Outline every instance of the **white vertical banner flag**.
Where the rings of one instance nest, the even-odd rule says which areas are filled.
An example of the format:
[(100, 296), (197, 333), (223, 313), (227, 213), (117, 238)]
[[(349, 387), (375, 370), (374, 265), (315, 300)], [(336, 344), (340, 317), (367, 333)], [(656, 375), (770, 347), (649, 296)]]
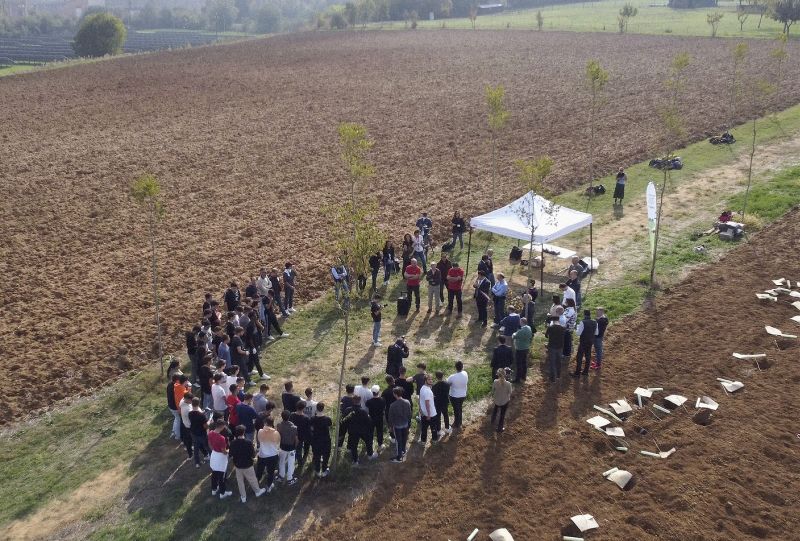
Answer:
[(657, 201), (656, 188), (654, 183), (650, 181), (646, 189), (646, 198), (648, 222), (648, 227), (650, 243), (650, 253), (652, 258), (655, 247), (655, 234), (657, 218)]

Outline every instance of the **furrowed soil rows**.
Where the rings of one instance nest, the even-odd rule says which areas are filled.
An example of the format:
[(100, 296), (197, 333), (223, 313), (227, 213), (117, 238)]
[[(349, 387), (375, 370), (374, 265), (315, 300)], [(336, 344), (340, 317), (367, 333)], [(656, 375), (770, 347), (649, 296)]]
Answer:
[[(343, 196), (345, 175), (339, 155), (336, 127), (342, 121), (364, 122), (376, 143), (373, 157), (379, 173), (366, 190), (380, 201), (382, 223), (395, 234), (407, 229), (421, 209), (428, 209), (437, 223), (446, 222), (455, 207), (470, 215), (520, 194), (511, 163), (514, 159), (550, 154), (557, 164), (552, 186), (559, 190), (586, 176), (587, 98), (581, 79), (587, 59), (596, 57), (613, 74), (600, 128), (598, 160), (603, 171), (651, 156), (661, 141), (657, 111), (665, 93), (662, 82), (671, 57), (681, 50), (693, 55), (684, 107), (691, 140), (719, 131), (725, 122), (731, 43), (724, 40), (546, 33), (437, 31), (303, 34), (207, 48), (134, 57), (0, 79), (0, 177), (3, 187), (0, 268), (3, 277), (0, 368), (26, 375), (26, 385), (8, 388), (0, 425), (68, 396), (82, 393), (139, 364), (151, 354), (152, 318), (146, 223), (128, 194), (132, 178), (151, 171), (162, 181), (168, 208), (159, 241), (164, 319), (171, 347), (179, 347), (182, 331), (195, 319), (204, 289), (220, 291), (229, 279), (291, 259), (297, 262), (303, 298), (315, 297), (327, 284), (329, 234), (319, 209)], [(512, 117), (500, 143), (501, 180), (492, 195), (483, 92), (487, 84), (504, 84)], [(786, 84), (772, 106), (781, 108), (800, 101), (800, 86)], [(759, 41), (750, 43), (756, 66), (766, 62), (772, 44)], [(797, 70), (800, 56), (792, 51), (786, 73)], [(740, 121), (748, 115), (747, 107), (739, 104)]]
[[(487, 539), (489, 531), (506, 526), (517, 540), (556, 540), (563, 534), (584, 537), (568, 530), (569, 518), (581, 512), (593, 514), (601, 526), (585, 537), (594, 541), (627, 540), (714, 540), (792, 537), (800, 525), (797, 508), (800, 485), (795, 466), (800, 455), (800, 426), (795, 415), (800, 407), (797, 340), (784, 340), (779, 344), (763, 328), (768, 323), (795, 335), (798, 326), (788, 319), (798, 313), (784, 298), (778, 303), (757, 300), (754, 293), (773, 288), (772, 279), (800, 275), (800, 266), (795, 255), (800, 226), (800, 209), (755, 236), (712, 267), (700, 269), (658, 299), (653, 307), (611, 326), (602, 372), (578, 379), (569, 378), (574, 361), (555, 387), (537, 381), (518, 389), (509, 409), (510, 420), (501, 436), (483, 418), (454, 442), (439, 443), (420, 458), (419, 446), (411, 444), (414, 458), (401, 465), (387, 465), (374, 481), (374, 489), (348, 511), (304, 538), (312, 541), (371, 540), (379, 530), (383, 537), (422, 540), (465, 539), (474, 528), (482, 529), (477, 539)], [(622, 425), (631, 449), (625, 454), (612, 450), (609, 440), (584, 421), (598, 412), (591, 408), (625, 397), (633, 405), (635, 387), (664, 387), (651, 403), (662, 404), (663, 397), (673, 393), (688, 397), (687, 408), (669, 413), (639, 411)], [(693, 422), (695, 398), (706, 394), (721, 404), (706, 426)], [(637, 482), (630, 491), (621, 491), (601, 474), (612, 467), (629, 470)], [(728, 395), (716, 381), (718, 377), (742, 381), (746, 387)], [(767, 353), (758, 370), (753, 362), (733, 359), (731, 353)], [(677, 451), (665, 460), (639, 455), (640, 450), (657, 451), (657, 444), (663, 452), (675, 447)], [(644, 427), (649, 433), (639, 436), (635, 427)]]

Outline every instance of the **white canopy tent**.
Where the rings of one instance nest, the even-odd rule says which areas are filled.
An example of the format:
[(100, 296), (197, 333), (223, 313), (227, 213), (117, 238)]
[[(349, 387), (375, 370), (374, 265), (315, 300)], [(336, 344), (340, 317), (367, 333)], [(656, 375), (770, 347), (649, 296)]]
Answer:
[[(543, 257), (545, 244), (587, 226), (590, 228), (590, 265), (594, 268), (593, 249), (592, 215), (556, 204), (530, 191), (511, 203), (490, 212), (470, 219), (469, 242), (471, 248), (471, 234), (473, 229), (486, 231), (521, 240), (531, 242), (532, 224), (534, 231), (532, 244), (540, 244)], [(469, 254), (466, 267), (469, 268)], [(543, 268), (541, 277), (543, 282)]]

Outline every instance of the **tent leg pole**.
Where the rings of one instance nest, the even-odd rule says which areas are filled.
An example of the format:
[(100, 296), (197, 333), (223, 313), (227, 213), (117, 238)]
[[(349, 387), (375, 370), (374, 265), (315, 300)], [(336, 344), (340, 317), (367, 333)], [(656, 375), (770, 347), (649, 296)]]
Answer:
[[(544, 296), (545, 292), (544, 275), (544, 271), (545, 255), (543, 247), (543, 242), (541, 245), (541, 253), (540, 276), (540, 288), (542, 296)], [(546, 307), (546, 301), (539, 304)], [(529, 262), (530, 265), (533, 262)]]
[(470, 226), (468, 237), (468, 249), (466, 267), (464, 270), (466, 276), (470, 275), (469, 274), (469, 267), (471, 248), (472, 229)]
[(593, 226), (594, 225), (590, 224), (590, 264), (593, 268), (592, 259), (593, 259)]

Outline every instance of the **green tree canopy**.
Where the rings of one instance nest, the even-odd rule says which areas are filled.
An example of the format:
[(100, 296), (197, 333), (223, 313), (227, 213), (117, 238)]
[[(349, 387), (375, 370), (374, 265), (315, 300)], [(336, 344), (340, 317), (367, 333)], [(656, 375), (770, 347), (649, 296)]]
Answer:
[(125, 42), (127, 33), (124, 25), (120, 19), (108, 13), (98, 13), (86, 17), (82, 22), (73, 42), (73, 49), (78, 56), (85, 57), (98, 57), (108, 55), (114, 55), (120, 53)]

